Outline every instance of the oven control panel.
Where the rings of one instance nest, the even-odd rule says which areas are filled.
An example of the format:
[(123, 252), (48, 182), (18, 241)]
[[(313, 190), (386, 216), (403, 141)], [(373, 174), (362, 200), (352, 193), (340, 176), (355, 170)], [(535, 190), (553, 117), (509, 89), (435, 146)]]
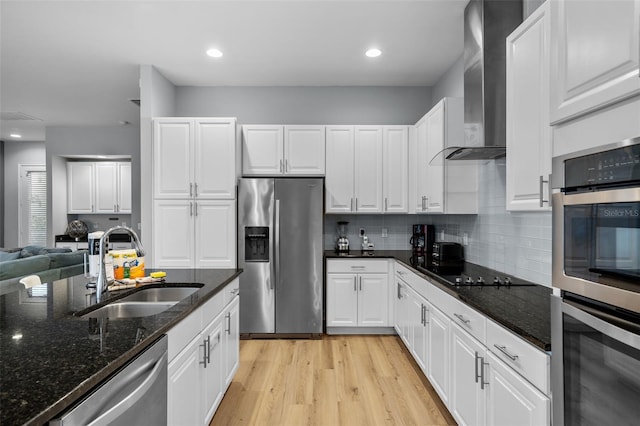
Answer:
[(640, 145), (637, 144), (585, 156), (570, 159), (565, 162), (565, 188), (573, 188), (600, 185), (622, 184), (640, 179)]

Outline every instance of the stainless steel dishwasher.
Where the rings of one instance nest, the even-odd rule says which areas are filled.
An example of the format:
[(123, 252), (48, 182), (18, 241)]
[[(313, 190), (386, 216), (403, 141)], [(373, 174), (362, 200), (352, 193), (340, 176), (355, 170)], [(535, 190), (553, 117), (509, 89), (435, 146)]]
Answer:
[(114, 375), (60, 417), (51, 421), (49, 425), (58, 426), (70, 426), (81, 425), (92, 426), (111, 425), (115, 426), (148, 425), (167, 425), (167, 338), (165, 334)]

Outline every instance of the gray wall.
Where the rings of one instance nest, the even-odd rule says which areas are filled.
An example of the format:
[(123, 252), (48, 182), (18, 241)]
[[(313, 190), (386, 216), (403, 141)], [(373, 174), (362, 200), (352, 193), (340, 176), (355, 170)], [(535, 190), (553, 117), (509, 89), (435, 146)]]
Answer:
[(26, 141), (14, 142), (10, 141), (5, 143), (4, 154), (4, 177), (5, 187), (4, 198), (5, 202), (4, 209), (4, 246), (9, 247), (17, 247), (19, 240), (19, 211), (18, 207), (19, 203), (19, 165), (45, 165), (46, 158), (44, 142), (24, 142)]
[(47, 127), (46, 132), (46, 155), (47, 177), (51, 189), (48, 195), (48, 217), (50, 244), (52, 244), (54, 235), (64, 233), (68, 223), (66, 209), (66, 156), (75, 155), (95, 156), (100, 155), (109, 155), (130, 156), (132, 165), (132, 213), (130, 217), (131, 224), (137, 224), (140, 220), (140, 129), (136, 126), (122, 126), (118, 127)]
[(206, 116), (237, 117), (238, 124), (414, 124), (428, 109), (431, 104), (431, 89), (427, 87), (381, 87), (352, 86), (348, 87), (178, 87), (176, 94), (176, 115), (181, 116)]
[(175, 116), (175, 105), (176, 87), (168, 80), (154, 67), (150, 65), (140, 65), (140, 98), (141, 102), (140, 139), (140, 157), (147, 160), (140, 163), (140, 184), (141, 194), (145, 194), (140, 199), (140, 219), (138, 229), (140, 238), (147, 250), (147, 258), (152, 258), (151, 249), (153, 245), (153, 235), (151, 227), (152, 219), (152, 170), (151, 166), (152, 150), (152, 130), (151, 121), (152, 117)]
[(433, 102), (431, 106), (435, 105), (440, 100), (445, 97), (453, 97), (464, 98), (464, 87), (462, 83), (462, 78), (464, 74), (464, 58), (462, 54), (458, 59), (447, 71), (433, 88)]

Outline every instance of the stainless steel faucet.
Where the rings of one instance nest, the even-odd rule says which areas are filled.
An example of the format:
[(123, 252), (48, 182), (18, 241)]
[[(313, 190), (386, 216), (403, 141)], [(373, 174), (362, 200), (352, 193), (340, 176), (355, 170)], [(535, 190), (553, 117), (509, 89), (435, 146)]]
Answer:
[(138, 257), (144, 256), (145, 252), (137, 234), (132, 228), (124, 226), (115, 226), (106, 231), (102, 236), (99, 243), (99, 257), (98, 261), (99, 267), (99, 272), (96, 284), (96, 302), (99, 303), (102, 301), (102, 294), (107, 291), (108, 285), (104, 260), (105, 252), (105, 247), (108, 236), (115, 232), (121, 231), (128, 234), (132, 237), (135, 249)]

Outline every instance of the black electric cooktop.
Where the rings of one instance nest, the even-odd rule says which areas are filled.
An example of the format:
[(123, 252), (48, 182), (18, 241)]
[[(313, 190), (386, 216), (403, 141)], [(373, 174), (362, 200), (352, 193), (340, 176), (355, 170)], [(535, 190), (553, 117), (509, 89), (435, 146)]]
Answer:
[(427, 271), (438, 274), (444, 280), (449, 284), (455, 286), (493, 286), (497, 287), (526, 286), (535, 286), (536, 284), (523, 280), (495, 270), (478, 265), (465, 262), (459, 265), (443, 266), (436, 267), (431, 264), (416, 265), (417, 269), (423, 272)]

